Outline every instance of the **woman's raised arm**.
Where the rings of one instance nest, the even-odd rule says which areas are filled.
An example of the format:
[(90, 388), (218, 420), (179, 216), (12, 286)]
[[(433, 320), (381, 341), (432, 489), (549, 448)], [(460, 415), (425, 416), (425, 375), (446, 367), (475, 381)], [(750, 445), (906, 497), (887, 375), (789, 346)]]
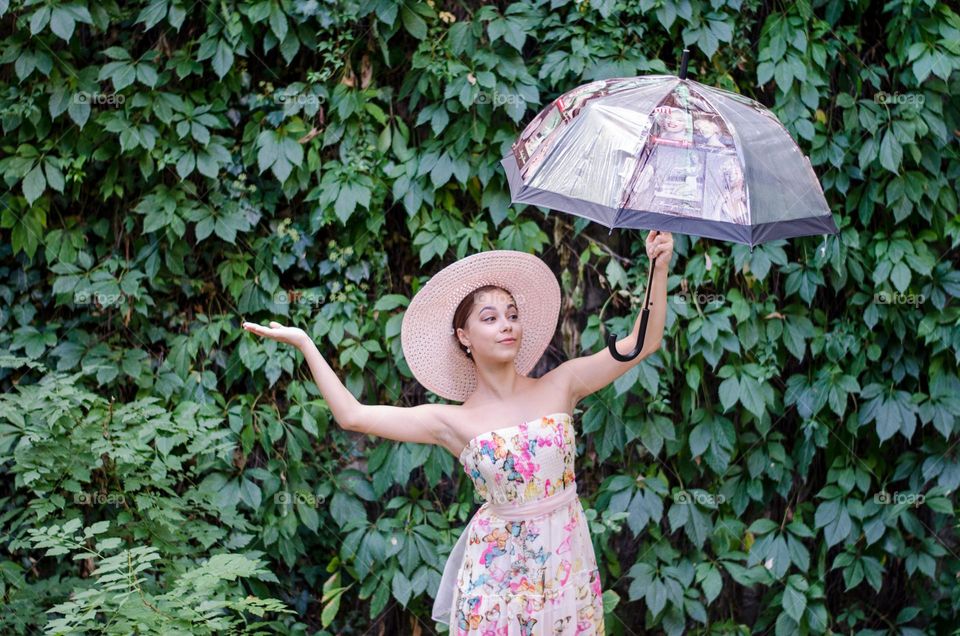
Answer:
[[(646, 239), (646, 251), (650, 259), (656, 258), (651, 288), (649, 292), (651, 301), (643, 346), (638, 356), (630, 361), (617, 361), (605, 345), (601, 351), (589, 355), (573, 358), (564, 362), (550, 372), (565, 385), (574, 403), (603, 388), (660, 348), (665, 327), (667, 273), (673, 254), (672, 233), (650, 231)], [(638, 341), (642, 315), (638, 315), (632, 333), (617, 341), (617, 350), (623, 352), (632, 351)]]
[(385, 405), (367, 405), (360, 403), (339, 379), (323, 357), (308, 334), (300, 328), (283, 326), (271, 320), (269, 328), (248, 321), (242, 324), (243, 328), (253, 333), (295, 346), (305, 357), (317, 386), (329, 406), (338, 425), (346, 430), (402, 441), (421, 443), (440, 444), (445, 437), (446, 426), (441, 416), (442, 410), (450, 405), (425, 404), (412, 407), (401, 407)]

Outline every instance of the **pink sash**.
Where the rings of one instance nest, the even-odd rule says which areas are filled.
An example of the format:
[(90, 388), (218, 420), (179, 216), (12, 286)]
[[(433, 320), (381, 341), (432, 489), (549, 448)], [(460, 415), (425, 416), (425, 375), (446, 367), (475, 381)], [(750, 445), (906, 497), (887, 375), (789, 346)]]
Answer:
[[(502, 519), (510, 521), (526, 521), (551, 513), (568, 505), (577, 498), (576, 482), (573, 481), (564, 489), (549, 497), (529, 501), (518, 504), (485, 502), (477, 512), (487, 509)], [(454, 592), (468, 537), (470, 524), (468, 523), (450, 553), (445, 564), (441, 580), (432, 610), (432, 620), (446, 624), (450, 624)]]

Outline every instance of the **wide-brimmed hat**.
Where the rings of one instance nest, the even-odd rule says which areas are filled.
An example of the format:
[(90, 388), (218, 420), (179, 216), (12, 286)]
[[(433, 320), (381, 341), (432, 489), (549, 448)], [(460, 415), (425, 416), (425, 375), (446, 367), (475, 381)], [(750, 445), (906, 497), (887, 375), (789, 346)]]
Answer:
[(402, 319), (401, 343), (406, 361), (417, 380), (427, 389), (448, 400), (464, 402), (477, 386), (475, 363), (463, 353), (453, 327), (454, 313), (462, 300), (475, 289), (492, 284), (510, 292), (516, 304), (522, 325), (522, 338), (514, 361), (519, 374), (526, 375), (536, 364), (554, 336), (559, 316), (561, 293), (557, 277), (544, 262), (535, 255), (513, 250), (492, 250), (471, 255), (454, 262), (435, 274), (414, 296)]

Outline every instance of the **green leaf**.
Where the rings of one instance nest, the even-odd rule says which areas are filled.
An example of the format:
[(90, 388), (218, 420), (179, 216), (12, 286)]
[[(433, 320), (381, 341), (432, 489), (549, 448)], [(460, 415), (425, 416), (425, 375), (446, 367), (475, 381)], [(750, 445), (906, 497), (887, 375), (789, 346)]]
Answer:
[(209, 143), (210, 137), (210, 132), (206, 127), (196, 122), (192, 122), (190, 125), (191, 136), (200, 144), (205, 146)]
[(150, 0), (149, 4), (141, 10), (136, 20), (136, 23), (143, 23), (147, 32), (151, 29), (166, 17), (167, 11), (168, 0)]
[(427, 25), (423, 19), (409, 8), (405, 3), (400, 9), (403, 26), (412, 36), (418, 40), (424, 40), (427, 35)]
[(136, 72), (138, 81), (151, 88), (155, 87), (158, 77), (156, 70), (149, 64), (144, 63), (136, 65)]
[(224, 484), (222, 488), (212, 493), (214, 502), (216, 506), (226, 509), (230, 509), (235, 508), (240, 501), (240, 487), (237, 479), (231, 479)]
[(64, 87), (60, 87), (51, 93), (49, 98), (48, 107), (51, 118), (54, 119), (67, 110), (71, 97), (67, 92)]
[(269, 18), (269, 22), (271, 30), (276, 36), (278, 41), (282, 42), (286, 37), (288, 28), (286, 16), (282, 8), (277, 4), (273, 4)]
[(895, 174), (899, 174), (900, 166), (902, 159), (902, 149), (893, 132), (892, 129), (888, 129), (884, 135), (880, 145), (880, 161), (882, 166)]
[(658, 20), (666, 30), (670, 28), (676, 17), (676, 11), (673, 2), (666, 2), (661, 4), (656, 10), (656, 15)]
[(504, 24), (503, 39), (519, 52), (521, 52), (527, 35), (525, 25), (518, 20), (512, 19), (506, 19)]
[(391, 587), (393, 595), (402, 605), (406, 606), (410, 599), (412, 594), (412, 585), (409, 579), (404, 575), (402, 571), (398, 570), (391, 573)]
[(33, 13), (30, 20), (30, 25), (31, 35), (35, 35), (41, 32), (48, 25), (51, 15), (51, 6), (43, 6)]
[(758, 64), (757, 69), (757, 80), (760, 85), (766, 84), (773, 78), (776, 65), (772, 62), (769, 61)]
[(439, 188), (448, 182), (452, 174), (453, 165), (448, 153), (444, 152), (438, 159), (430, 173), (431, 182), (435, 188)]
[(719, 571), (714, 565), (705, 565), (706, 572), (703, 578), (701, 585), (708, 604), (712, 603), (719, 595), (722, 590), (723, 581)]
[(40, 165), (38, 162), (27, 174), (24, 178), (22, 184), (22, 190), (28, 204), (31, 205), (42, 195), (46, 187), (47, 183)]
[(367, 514), (362, 504), (356, 497), (337, 491), (330, 500), (329, 511), (330, 515), (333, 519), (341, 528), (347, 524), (347, 522), (356, 523), (358, 519), (366, 522), (367, 518)]
[(196, 169), (202, 174), (210, 178), (216, 178), (219, 173), (219, 164), (215, 158), (208, 152), (204, 150), (197, 154), (196, 155)]
[(299, 39), (294, 31), (289, 31), (281, 43), (280, 50), (283, 57), (287, 64), (291, 64), (300, 48), (301, 44)]
[(255, 4), (248, 4), (245, 10), (247, 16), (251, 22), (255, 24), (264, 21), (270, 16), (272, 5), (269, 0), (263, 0)]
[(114, 86), (116, 92), (120, 92), (125, 88), (131, 85), (136, 79), (136, 69), (132, 64), (122, 63), (116, 63), (117, 65), (109, 76)]
[(234, 60), (234, 55), (233, 50), (227, 42), (223, 39), (219, 40), (214, 54), (211, 61), (213, 69), (219, 78), (223, 78), (232, 67)]
[(196, 158), (193, 151), (187, 151), (182, 154), (176, 165), (176, 170), (181, 179), (184, 179), (192, 173), (196, 165)]
[(53, 8), (50, 20), (50, 26), (53, 33), (64, 40), (69, 42), (75, 27), (75, 21), (70, 12), (66, 9), (61, 7)]
[(281, 141), (281, 149), (284, 155), (291, 164), (298, 166), (302, 164), (304, 154), (302, 145), (293, 137), (284, 137)]
[(315, 437), (319, 437), (319, 432), (316, 419), (310, 412), (308, 408), (304, 408), (301, 414), (301, 423), (305, 431), (306, 431)]
[(904, 262), (901, 261), (896, 263), (892, 269), (890, 275), (890, 279), (899, 292), (905, 292), (909, 285), (911, 277), (911, 272), (909, 268)]
[(690, 432), (689, 443), (691, 453), (695, 456), (702, 455), (711, 443), (711, 429), (707, 423), (701, 422)]
[(131, 59), (129, 52), (124, 48), (117, 46), (111, 46), (103, 51), (103, 54), (110, 59), (118, 61), (130, 61)]
[(789, 62), (782, 61), (776, 64), (774, 71), (774, 78), (779, 89), (784, 93), (790, 92), (789, 91), (793, 81), (793, 68)]
[(71, 119), (82, 129), (87, 121), (89, 117), (91, 109), (89, 102), (89, 98), (83, 98), (81, 94), (77, 93), (72, 96), (68, 108), (68, 113)]
[(936, 512), (953, 516), (955, 516), (955, 512), (950, 500), (946, 497), (926, 497), (923, 503)]
[(507, 217), (510, 206), (510, 199), (508, 193), (500, 189), (491, 186), (484, 189), (481, 198), (481, 207), (487, 209), (495, 227), (498, 227)]
[(318, 514), (315, 508), (309, 504), (311, 500), (309, 499), (302, 501), (298, 498), (296, 501), (296, 509), (298, 515), (306, 527), (315, 533), (318, 531), (320, 523)]
[(646, 597), (646, 601), (648, 608), (654, 616), (658, 615), (666, 605), (667, 597), (667, 589), (660, 578), (655, 578), (650, 585)]
[(274, 164), (280, 156), (280, 143), (276, 132), (272, 130), (265, 130), (259, 135), (257, 140), (259, 147), (257, 158), (258, 158), (258, 166), (261, 173)]
[(940, 55), (939, 53), (927, 52), (914, 62), (912, 66), (912, 70), (917, 80), (918, 84), (923, 83), (928, 78), (931, 71), (932, 71), (937, 60), (936, 56)]
[(60, 169), (49, 159), (44, 160), (44, 167), (47, 184), (53, 189), (62, 193), (64, 189), (65, 183), (64, 177)]
[(733, 407), (740, 398), (740, 383), (736, 377), (729, 377), (720, 384), (719, 391), (719, 396), (724, 412)]
[(241, 500), (255, 510), (259, 510), (262, 500), (262, 494), (259, 486), (252, 481), (246, 478), (242, 478), (241, 482), (240, 491)]
[(280, 154), (271, 166), (271, 169), (275, 177), (282, 183), (289, 177), (293, 167), (285, 155)]
[(792, 619), (798, 623), (800, 622), (806, 608), (807, 600), (804, 594), (788, 584), (784, 591), (783, 598), (783, 607), (785, 611)]
[(603, 19), (606, 20), (613, 11), (616, 5), (616, 0), (601, 0), (598, 2), (595, 0), (589, 4), (591, 8), (595, 8)]
[(739, 400), (747, 410), (754, 414), (757, 418), (761, 418), (766, 409), (761, 392), (761, 387), (758, 381), (748, 375), (742, 375), (739, 380), (740, 386)]
[(449, 122), (449, 114), (446, 108), (442, 105), (441, 105), (432, 111), (431, 122), (431, 129), (435, 135), (439, 135), (447, 126)]

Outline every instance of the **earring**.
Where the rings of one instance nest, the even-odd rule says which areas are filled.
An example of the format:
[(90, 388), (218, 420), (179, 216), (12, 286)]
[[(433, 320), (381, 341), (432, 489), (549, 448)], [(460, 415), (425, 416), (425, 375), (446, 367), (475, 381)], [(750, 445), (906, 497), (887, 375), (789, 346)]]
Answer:
[(471, 351), (470, 347), (467, 347), (467, 353), (469, 354)]

